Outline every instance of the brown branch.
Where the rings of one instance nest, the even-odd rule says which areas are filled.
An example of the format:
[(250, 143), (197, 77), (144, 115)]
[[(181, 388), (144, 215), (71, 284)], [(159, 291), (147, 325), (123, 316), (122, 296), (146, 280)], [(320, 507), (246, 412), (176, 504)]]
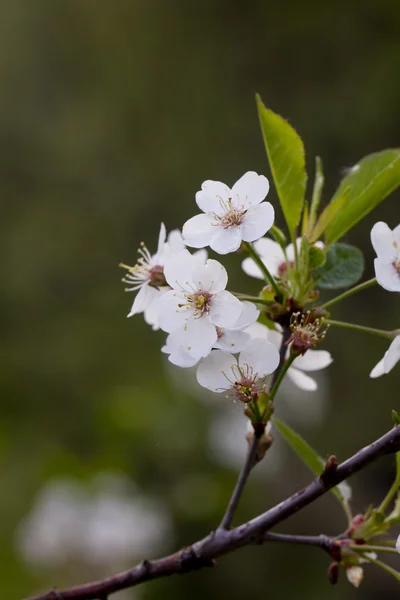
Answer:
[(339, 465), (336, 469), (324, 472), (322, 476), (312, 481), (309, 485), (269, 510), (237, 528), (230, 530), (219, 529), (195, 543), (190, 547), (158, 560), (144, 562), (129, 570), (103, 580), (78, 586), (60, 591), (52, 591), (26, 600), (107, 600), (108, 596), (117, 591), (135, 586), (147, 580), (159, 578), (178, 573), (184, 573), (207, 566), (212, 566), (216, 557), (226, 554), (246, 545), (263, 542), (265, 535), (268, 530), (311, 503), (335, 486), (382, 456), (400, 451), (400, 426), (397, 426), (377, 440), (373, 442)]

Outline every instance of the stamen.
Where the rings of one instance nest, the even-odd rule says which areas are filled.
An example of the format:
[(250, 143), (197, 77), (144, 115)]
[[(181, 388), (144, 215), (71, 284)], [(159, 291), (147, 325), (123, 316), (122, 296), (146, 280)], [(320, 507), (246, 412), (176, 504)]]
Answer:
[(290, 321), (290, 328), (292, 332), (291, 341), (293, 350), (299, 353), (304, 354), (309, 349), (314, 347), (325, 339), (326, 333), (330, 325), (325, 326), (323, 317), (321, 318), (313, 318), (309, 310), (305, 313), (298, 312), (293, 314)]

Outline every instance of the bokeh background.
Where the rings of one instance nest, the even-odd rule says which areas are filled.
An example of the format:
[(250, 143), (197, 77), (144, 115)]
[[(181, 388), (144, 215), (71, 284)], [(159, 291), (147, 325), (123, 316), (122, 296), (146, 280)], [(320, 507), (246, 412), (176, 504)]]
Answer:
[[(123, 293), (119, 260), (133, 265), (140, 240), (154, 250), (161, 220), (172, 230), (195, 213), (194, 195), (204, 179), (218, 179), (232, 185), (247, 169), (269, 174), (253, 98), (258, 91), (267, 105), (290, 120), (305, 140), (310, 177), (316, 153), (324, 158), (326, 175), (325, 202), (337, 186), (345, 169), (370, 152), (399, 145), (400, 4), (395, 0), (352, 2), (129, 0), (1, 0), (0, 5), (0, 144), (2, 307), (0, 433), (0, 547), (1, 597), (13, 600), (56, 586), (61, 587), (108, 575), (141, 559), (170, 551), (208, 533), (220, 519), (245, 450), (242, 408), (200, 391), (191, 372), (172, 368), (159, 351), (165, 335), (152, 332), (141, 317), (125, 319), (134, 296)], [(335, 452), (341, 460), (391, 427), (390, 410), (399, 406), (400, 368), (374, 382), (367, 375), (388, 346), (384, 340), (331, 328), (325, 346), (336, 358), (332, 366), (319, 377), (319, 393), (303, 395), (286, 386), (276, 409), (325, 456)], [(398, 598), (398, 583), (370, 567), (358, 592), (342, 577), (336, 589), (327, 582), (328, 557), (316, 549), (275, 545), (246, 549), (218, 560), (218, 568), (150, 583), (135, 591), (115, 595), (116, 600), (168, 598), (326, 598)], [(255, 471), (237, 516), (245, 520), (308, 483), (310, 475), (278, 438), (268, 460)], [(335, 318), (391, 329), (399, 326), (398, 296), (376, 288), (335, 309)], [(326, 497), (280, 526), (280, 532), (337, 534), (345, 522), (333, 498)], [(363, 512), (371, 501), (378, 502), (393, 477), (393, 459), (387, 458), (353, 478), (354, 510)], [(397, 191), (346, 238), (366, 252), (366, 278), (373, 274), (369, 232), (374, 221), (385, 220), (393, 227), (399, 222), (399, 196)], [(227, 257), (231, 288), (257, 292), (257, 283), (242, 275), (239, 256)]]

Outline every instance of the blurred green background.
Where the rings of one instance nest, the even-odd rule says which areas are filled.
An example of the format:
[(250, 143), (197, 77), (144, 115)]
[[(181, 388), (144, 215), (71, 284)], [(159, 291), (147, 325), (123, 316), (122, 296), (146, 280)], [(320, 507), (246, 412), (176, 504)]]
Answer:
[[(326, 3), (308, 2), (144, 0), (1, 0), (0, 5), (0, 101), (1, 261), (5, 280), (1, 295), (3, 329), (2, 342), (0, 426), (0, 596), (12, 600), (55, 586), (73, 585), (189, 543), (210, 531), (220, 519), (245, 450), (242, 408), (198, 390), (192, 373), (172, 368), (159, 351), (165, 334), (152, 332), (140, 316), (126, 320), (134, 296), (123, 293), (119, 260), (133, 265), (141, 239), (154, 251), (161, 220), (171, 231), (197, 212), (193, 196), (205, 179), (217, 179), (232, 184), (248, 169), (269, 175), (253, 97), (258, 91), (267, 105), (290, 120), (305, 141), (311, 178), (315, 154), (323, 156), (327, 178), (325, 201), (337, 186), (344, 170), (369, 152), (399, 145), (400, 3), (395, 0)], [(382, 339), (331, 329), (324, 346), (334, 354), (334, 363), (319, 379), (321, 393), (296, 396), (290, 388), (283, 391), (277, 410), (325, 456), (335, 452), (341, 460), (391, 427), (390, 410), (399, 405), (400, 368), (374, 382), (367, 376), (388, 346)], [(241, 551), (220, 559), (218, 568), (150, 583), (135, 591), (116, 595), (116, 600), (139, 598), (276, 598), (398, 598), (398, 583), (370, 567), (358, 592), (342, 577), (336, 589), (327, 582), (328, 557), (316, 549), (268, 545)], [(244, 521), (309, 482), (310, 476), (278, 439), (268, 460), (255, 471), (237, 518)], [(398, 296), (376, 288), (339, 306), (335, 318), (392, 329), (399, 326)], [(345, 523), (333, 498), (325, 497), (278, 528), (291, 533), (339, 534)], [(394, 461), (388, 457), (352, 479), (355, 512), (364, 511), (391, 483)], [(399, 222), (398, 191), (346, 238), (365, 251), (368, 277), (373, 274), (369, 231), (374, 222), (384, 219), (392, 228)], [(241, 274), (239, 256), (230, 256), (223, 262), (229, 269), (231, 289), (257, 291), (257, 283)]]

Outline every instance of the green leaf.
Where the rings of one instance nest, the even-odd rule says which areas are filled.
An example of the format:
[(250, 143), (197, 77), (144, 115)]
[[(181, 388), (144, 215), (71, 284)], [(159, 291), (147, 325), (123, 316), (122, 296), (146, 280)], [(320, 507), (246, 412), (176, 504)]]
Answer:
[(322, 289), (337, 289), (350, 287), (359, 281), (363, 273), (364, 267), (364, 259), (361, 251), (355, 247), (345, 244), (336, 244), (328, 249), (326, 256), (326, 261), (324, 265), (316, 270), (314, 276), (318, 287)]
[(312, 230), (314, 226), (323, 188), (324, 184), (324, 177), (322, 160), (317, 155), (316, 159), (315, 176), (312, 198), (310, 211), (309, 224), (310, 229)]
[[(289, 445), (298, 456), (303, 463), (317, 476), (321, 475), (325, 466), (326, 461), (316, 453), (316, 452), (303, 438), (284, 422), (274, 417), (273, 422), (276, 427)], [(346, 483), (344, 487), (341, 483), (340, 486), (342, 487), (336, 486), (330, 490), (343, 507), (347, 507), (347, 501), (343, 492), (346, 487), (348, 488), (347, 496), (350, 496), (350, 489)]]
[(317, 246), (312, 245), (309, 249), (309, 268), (311, 269), (315, 269), (322, 266), (326, 261), (326, 256), (324, 250), (323, 250)]
[(320, 215), (318, 220), (313, 229), (311, 233), (310, 240), (311, 242), (315, 242), (319, 240), (329, 225), (337, 215), (344, 204), (350, 190), (346, 188), (341, 195), (336, 197), (335, 200), (330, 202), (323, 211)]
[(305, 157), (304, 148), (301, 138), (285, 119), (265, 107), (257, 94), (257, 105), (261, 128), (272, 174), (282, 209), (292, 240), (294, 240), (296, 229), (299, 223), (303, 207), (307, 178), (305, 167)]
[(400, 185), (400, 149), (390, 149), (369, 155), (361, 160), (352, 168), (350, 172), (342, 181), (331, 201), (330, 205), (335, 205), (347, 189), (349, 189), (345, 202), (340, 205), (340, 209), (327, 226), (325, 234), (327, 244), (331, 245), (339, 239), (350, 229), (373, 209)]

